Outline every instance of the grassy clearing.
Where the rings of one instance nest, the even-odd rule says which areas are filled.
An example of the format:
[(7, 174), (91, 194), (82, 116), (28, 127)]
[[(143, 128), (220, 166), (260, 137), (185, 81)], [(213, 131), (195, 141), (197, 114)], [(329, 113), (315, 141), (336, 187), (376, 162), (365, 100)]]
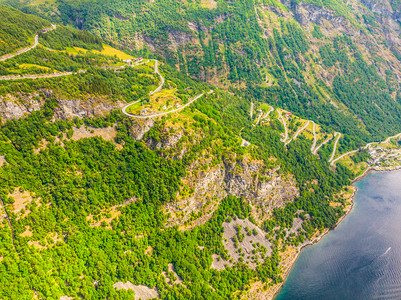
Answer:
[(368, 164), (369, 163), (365, 162), (356, 163), (350, 158), (356, 154), (352, 154), (342, 158), (342, 159), (337, 162), (337, 164), (339, 163), (344, 166), (353, 171), (353, 177), (355, 177), (361, 175), (365, 171), (368, 166)]
[(93, 51), (96, 53), (98, 53), (109, 56), (115, 56), (120, 59), (123, 60), (129, 59), (133, 59), (134, 57), (112, 47), (108, 45), (104, 44), (103, 45), (103, 49), (101, 52), (97, 51)]
[(53, 4), (57, 1), (55, 0), (32, 0), (30, 3), (30, 5), (36, 6), (34, 5), (49, 4)]
[(217, 7), (217, 1), (213, 0), (201, 0), (201, 7), (211, 9), (216, 9)]
[(29, 69), (33, 68), (42, 69), (48, 71), (52, 70), (50, 69), (52, 68), (47, 67), (34, 64), (24, 63), (25, 64), (20, 64), (19, 67), (21, 69)]
[(81, 53), (85, 53), (84, 54), (88, 52), (88, 50), (83, 48), (75, 47), (66, 47), (65, 49), (65, 53), (66, 52), (69, 54), (73, 55), (77, 55)]

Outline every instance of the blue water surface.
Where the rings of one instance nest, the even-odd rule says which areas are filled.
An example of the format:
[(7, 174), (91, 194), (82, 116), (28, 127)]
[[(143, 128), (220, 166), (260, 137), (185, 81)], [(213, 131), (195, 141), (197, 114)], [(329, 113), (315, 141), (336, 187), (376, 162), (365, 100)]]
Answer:
[(372, 172), (366, 177), (355, 184), (358, 189), (354, 199), (355, 203), (353, 210), (340, 224), (337, 228), (329, 233), (318, 243), (303, 250), (276, 299), (274, 300), (319, 299), (401, 299), (401, 170), (388, 172)]

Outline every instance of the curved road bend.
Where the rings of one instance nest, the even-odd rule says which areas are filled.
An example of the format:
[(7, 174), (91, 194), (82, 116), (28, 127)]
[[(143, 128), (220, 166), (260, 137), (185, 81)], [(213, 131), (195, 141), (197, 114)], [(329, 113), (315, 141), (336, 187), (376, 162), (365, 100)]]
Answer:
[(312, 154), (313, 154), (316, 147), (317, 140), (316, 129), (316, 125), (314, 121), (311, 121), (313, 125), (313, 131), (314, 139), (313, 143), (311, 147), (311, 150)]
[(308, 127), (310, 123), (310, 120), (308, 120), (305, 125), (301, 128), (297, 130), (293, 137), (288, 141), (284, 144), (287, 145), (292, 141), (296, 139), (298, 135)]
[[(34, 44), (28, 47), (20, 49), (13, 53), (4, 55), (0, 57), (0, 62), (3, 61), (5, 61), (14, 57), (20, 55), (33, 49), (38, 46), (39, 42), (38, 40), (39, 38), (38, 33), (34, 38)], [(53, 23), (51, 28), (45, 28), (45, 32), (46, 32), (57, 29), (56, 28), (56, 24), (55, 26)]]
[(263, 115), (259, 118), (257, 120), (256, 125), (258, 125), (260, 121), (261, 121), (268, 118), (269, 114), (274, 110), (274, 108), (270, 106), (269, 110), (268, 111), (265, 115)]
[(281, 111), (279, 110), (277, 110), (279, 117), (280, 117), (284, 127), (285, 131), (285, 133), (284, 138), (283, 138), (279, 140), (282, 140), (280, 141), (285, 143), (288, 138), (288, 131), (286, 122), (282, 115)]
[(396, 138), (401, 136), (401, 133), (398, 134), (390, 137), (388, 137), (385, 141), (381, 142), (373, 142), (369, 143), (366, 145), (356, 150), (350, 151), (340, 156), (332, 161), (331, 164), (332, 166), (336, 165), (334, 164), (341, 159), (346, 156), (354, 153), (357, 152), (362, 149), (370, 149), (370, 146), (374, 144), (384, 144), (388, 143), (391, 139)]
[[(136, 103), (141, 100), (139, 100), (126, 106), (122, 108), (122, 112), (127, 116), (139, 119), (144, 119), (157, 117), (165, 115), (179, 111), (183, 109), (191, 104), (195, 101), (204, 96), (204, 94), (200, 94), (192, 99), (186, 104), (174, 110), (166, 112), (158, 112), (146, 115), (135, 115), (131, 114), (126, 111), (127, 108), (135, 103)], [(212, 89), (211, 91), (207, 93), (209, 94), (213, 93)]]
[(329, 160), (330, 164), (333, 161), (336, 151), (339, 139), (341, 138), (342, 134), (338, 132), (336, 132), (335, 135), (337, 135), (337, 138), (336, 138), (334, 146), (333, 151)]
[(318, 150), (324, 145), (328, 143), (333, 137), (334, 136), (331, 136), (327, 138), (327, 139), (314, 149), (313, 154), (316, 155)]

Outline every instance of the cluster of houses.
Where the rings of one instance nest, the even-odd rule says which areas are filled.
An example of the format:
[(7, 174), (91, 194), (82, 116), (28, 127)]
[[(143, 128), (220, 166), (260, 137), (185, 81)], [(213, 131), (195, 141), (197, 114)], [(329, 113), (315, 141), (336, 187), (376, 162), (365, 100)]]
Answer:
[(144, 58), (140, 57), (136, 59), (129, 59), (123, 60), (124, 63), (133, 64), (139, 63), (143, 61), (143, 59)]
[(367, 162), (371, 165), (390, 167), (399, 166), (401, 162), (401, 149), (387, 148), (382, 148), (376, 147), (374, 148), (369, 150), (369, 155), (370, 153), (371, 159)]

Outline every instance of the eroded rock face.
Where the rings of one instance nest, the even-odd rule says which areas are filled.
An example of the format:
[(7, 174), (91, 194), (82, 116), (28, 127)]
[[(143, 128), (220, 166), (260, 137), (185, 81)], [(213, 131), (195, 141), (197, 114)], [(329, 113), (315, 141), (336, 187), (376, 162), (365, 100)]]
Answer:
[(153, 119), (149, 118), (150, 119), (135, 119), (133, 120), (133, 124), (130, 129), (131, 135), (136, 141), (141, 140), (148, 131), (154, 126), (155, 122)]
[(320, 7), (313, 4), (307, 3), (298, 3), (285, 1), (284, 4), (291, 9), (292, 9), (298, 22), (302, 25), (306, 25), (310, 22), (312, 22), (319, 25), (323, 25), (325, 21), (329, 21), (331, 23), (336, 27), (345, 26), (349, 26), (349, 21), (344, 18), (340, 16), (336, 16), (333, 12), (326, 10)]
[[(292, 199), (300, 194), (298, 190), (295, 186), (295, 180), (288, 178), (286, 180), (277, 174), (278, 168), (263, 173), (263, 164), (260, 160), (254, 162), (244, 162), (225, 164), (226, 173), (224, 180), (225, 180), (227, 193), (238, 197), (242, 197), (253, 202), (266, 205), (280, 205), (283, 201)], [(263, 176), (254, 176), (259, 174)]]
[(23, 117), (31, 112), (39, 110), (43, 105), (44, 101), (40, 101), (39, 94), (33, 94), (29, 96), (24, 96), (16, 97), (8, 95), (9, 96), (0, 96), (0, 115), (3, 121), (11, 119), (18, 119)]
[(173, 133), (165, 132), (164, 133), (160, 141), (157, 141), (152, 138), (147, 141), (147, 144), (149, 148), (154, 149), (169, 149), (175, 146), (181, 139), (184, 135), (184, 131), (181, 127), (179, 130)]
[(173, 51), (177, 51), (179, 47), (186, 44), (190, 42), (191, 36), (192, 35), (184, 32), (170, 30), (168, 33), (170, 42), (169, 49)]
[[(72, 119), (76, 117), (80, 118), (85, 117), (96, 117), (104, 115), (115, 109), (121, 109), (124, 105), (121, 101), (113, 102), (102, 99), (89, 98), (85, 100), (57, 99), (59, 106), (55, 112), (55, 119)], [(35, 93), (28, 95), (17, 94), (13, 95), (0, 96), (0, 115), (3, 121), (11, 119), (19, 119), (34, 111), (40, 110), (43, 106), (47, 98), (53, 97), (53, 92), (50, 90), (41, 90), (40, 93)]]
[(166, 209), (172, 216), (169, 221), (169, 225), (183, 225), (190, 219), (193, 214), (200, 213), (201, 216), (184, 228), (190, 228), (205, 223), (211, 216), (218, 206), (220, 201), (228, 195), (233, 195), (239, 197), (243, 197), (255, 206), (263, 207), (264, 213), (269, 213), (273, 208), (283, 206), (299, 195), (299, 191), (294, 178), (288, 175), (285, 177), (277, 173), (279, 168), (272, 170), (264, 170), (264, 164), (260, 161), (249, 161), (245, 160), (241, 162), (225, 162), (209, 168), (205, 171), (203, 171), (205, 164), (202, 164), (198, 161), (192, 164), (187, 171), (187, 175), (183, 180), (183, 184), (194, 191), (190, 196), (185, 196), (177, 202), (167, 204)]
[(401, 41), (400, 37), (401, 31), (400, 23), (401, 19), (401, 12), (393, 9), (390, 2), (385, 0), (362, 0), (362, 3), (370, 10), (374, 13), (376, 18), (382, 26), (385, 36), (387, 43), (391, 46), (396, 46), (399, 53), (400, 52), (401, 46)]
[(87, 99), (89, 100), (84, 101), (76, 99), (77, 100), (70, 100), (60, 99), (56, 101), (60, 104), (60, 108), (56, 112), (56, 118), (65, 119), (72, 119), (76, 117), (80, 118), (87, 117), (96, 117), (101, 116), (115, 109), (120, 109), (125, 105), (121, 102), (100, 101), (93, 98)]

